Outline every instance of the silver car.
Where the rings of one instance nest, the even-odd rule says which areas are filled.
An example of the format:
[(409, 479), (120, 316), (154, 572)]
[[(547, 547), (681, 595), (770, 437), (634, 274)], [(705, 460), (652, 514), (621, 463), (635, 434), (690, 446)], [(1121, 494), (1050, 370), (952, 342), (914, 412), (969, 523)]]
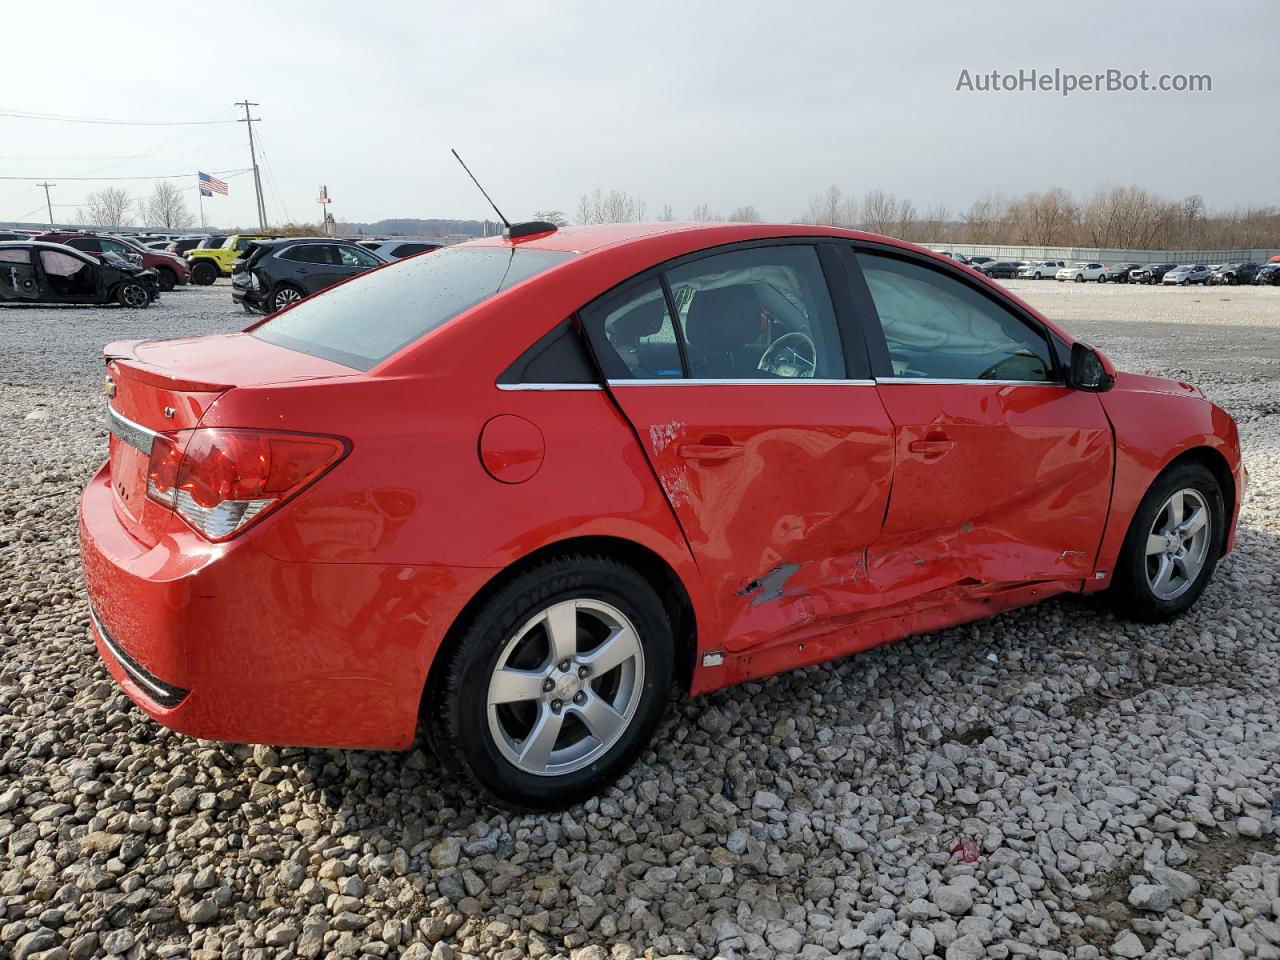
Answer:
[(1168, 285), (1179, 285), (1202, 284), (1206, 283), (1213, 272), (1208, 265), (1200, 264), (1193, 265), (1179, 265), (1165, 274), (1161, 284)]

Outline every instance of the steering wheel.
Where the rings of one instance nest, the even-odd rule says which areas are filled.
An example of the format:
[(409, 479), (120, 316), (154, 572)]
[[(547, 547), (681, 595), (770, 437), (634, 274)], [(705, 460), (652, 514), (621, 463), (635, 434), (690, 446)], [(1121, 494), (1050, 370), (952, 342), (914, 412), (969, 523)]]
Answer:
[(758, 369), (785, 378), (813, 378), (816, 372), (816, 344), (806, 333), (794, 331), (777, 338), (765, 351), (758, 364)]

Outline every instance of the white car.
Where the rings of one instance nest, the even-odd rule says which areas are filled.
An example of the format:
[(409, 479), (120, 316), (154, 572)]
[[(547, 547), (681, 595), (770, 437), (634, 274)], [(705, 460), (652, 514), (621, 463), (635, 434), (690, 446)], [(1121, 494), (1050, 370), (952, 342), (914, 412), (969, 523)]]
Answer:
[(1058, 260), (1037, 260), (1026, 264), (1018, 269), (1018, 277), (1038, 280), (1055, 277), (1058, 271), (1067, 267), (1066, 262)]
[(1089, 280), (1101, 280), (1105, 268), (1103, 264), (1091, 262), (1087, 263), (1081, 262), (1060, 268), (1054, 277), (1059, 281), (1071, 280), (1077, 282), (1083, 282)]

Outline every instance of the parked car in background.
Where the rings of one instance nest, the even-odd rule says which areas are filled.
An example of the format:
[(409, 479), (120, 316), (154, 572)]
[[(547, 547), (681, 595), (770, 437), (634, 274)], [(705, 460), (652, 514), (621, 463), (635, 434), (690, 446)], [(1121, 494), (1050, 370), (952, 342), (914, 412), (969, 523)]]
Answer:
[(986, 276), (995, 279), (1012, 279), (1017, 277), (1020, 267), (1017, 262), (1009, 261), (991, 261), (978, 265), (977, 269)]
[(957, 252), (943, 250), (941, 251), (936, 251), (939, 255), (947, 257), (963, 264), (974, 266), (969, 257)]
[(1142, 266), (1140, 263), (1122, 263), (1109, 266), (1103, 272), (1099, 279), (1103, 282), (1107, 282), (1126, 283), (1130, 282), (1130, 275), (1133, 270)]
[(1225, 264), (1213, 271), (1208, 282), (1212, 284), (1227, 285), (1250, 284), (1260, 267), (1260, 265), (1251, 261), (1231, 264)]
[(1251, 283), (1258, 285), (1280, 285), (1280, 261), (1273, 261), (1264, 265), (1258, 270)]
[(161, 291), (170, 291), (179, 285), (187, 285), (190, 277), (186, 261), (175, 255), (146, 248), (133, 239), (97, 233), (78, 232), (74, 233), (46, 233), (37, 238), (44, 241), (64, 244), (90, 254), (113, 253), (128, 259), (135, 258), (140, 265), (154, 271)]
[(1210, 266), (1203, 264), (1185, 264), (1176, 266), (1165, 274), (1161, 281), (1162, 285), (1183, 285), (1206, 284), (1212, 272)]
[[(607, 787), (647, 749), (676, 686), (695, 696), (1062, 595), (1103, 592), (1122, 616), (1164, 622), (1190, 610), (1233, 545), (1246, 480), (1236, 422), (1191, 385), (1124, 372), (995, 284), (945, 258), (889, 238), (818, 226), (620, 224), (481, 239), (373, 271), (260, 321), (244, 332), (107, 346), (109, 456), (81, 494), (78, 528), (91, 636), (115, 683), (155, 721), (190, 736), (248, 743), (409, 750), (422, 727), (447, 769), (464, 773), (492, 798), (520, 808), (563, 808)], [(768, 730), (741, 729), (763, 749)]]
[(142, 267), (112, 252), (101, 252), (93, 256), (65, 244), (28, 240), (0, 242), (0, 303), (53, 303), (98, 304), (117, 303), (125, 307), (137, 309), (148, 307), (158, 295), (159, 290), (155, 271)]
[(393, 239), (392, 240), (358, 241), (359, 245), (373, 252), (385, 260), (395, 260), (441, 249), (446, 245), (437, 241)]
[(210, 285), (219, 277), (230, 276), (234, 262), (241, 257), (250, 244), (260, 240), (271, 239), (266, 235), (234, 235), (226, 237), (218, 246), (199, 244), (185, 254), (191, 270), (191, 283), (199, 285)]
[(234, 264), (232, 276), (233, 300), (246, 310), (273, 313), (325, 288), (388, 262), (384, 258), (354, 242), (324, 238), (287, 238), (283, 239), (254, 241), (245, 251), (245, 256)]
[(976, 256), (970, 256), (968, 259), (970, 265), (978, 269), (982, 264), (987, 263), (994, 262), (997, 258), (983, 255), (978, 255)]
[(1056, 280), (1063, 281), (1083, 282), (1089, 280), (1100, 280), (1105, 269), (1103, 264), (1095, 262), (1078, 262), (1060, 269), (1055, 275)]
[(1151, 263), (1139, 267), (1131, 271), (1130, 276), (1131, 282), (1145, 284), (1155, 284), (1160, 283), (1167, 272), (1173, 269), (1178, 265), (1171, 263)]
[(0, 231), (0, 242), (9, 241), (26, 240), (31, 238), (27, 235), (22, 233), (6, 231)]
[(197, 237), (184, 237), (169, 241), (166, 250), (176, 255), (183, 256), (190, 250), (211, 238), (199, 236)]
[(1053, 278), (1059, 270), (1067, 266), (1066, 262), (1058, 260), (1038, 260), (1029, 262), (1024, 266), (1020, 267), (1017, 274), (1019, 278), (1040, 280)]

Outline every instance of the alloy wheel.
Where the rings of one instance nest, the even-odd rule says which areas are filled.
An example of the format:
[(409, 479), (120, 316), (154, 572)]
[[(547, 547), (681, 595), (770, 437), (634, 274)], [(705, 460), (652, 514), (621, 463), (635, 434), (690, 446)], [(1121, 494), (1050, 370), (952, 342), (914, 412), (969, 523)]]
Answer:
[(1153, 594), (1162, 601), (1175, 599), (1191, 587), (1205, 566), (1212, 538), (1212, 518), (1206, 498), (1195, 488), (1185, 488), (1172, 494), (1158, 511), (1147, 539), (1146, 552), (1147, 583)]
[(291, 305), (301, 300), (302, 296), (299, 291), (290, 287), (284, 287), (277, 292), (274, 296), (276, 308), (278, 310)]
[(145, 289), (140, 285), (131, 283), (126, 285), (121, 292), (121, 296), (125, 305), (131, 308), (140, 308), (146, 305), (149, 300), (149, 295)]
[(504, 758), (522, 771), (538, 776), (559, 776), (577, 771), (599, 760), (620, 740), (636, 714), (644, 688), (645, 660), (639, 635), (628, 617), (611, 604), (589, 598), (558, 601), (529, 619), (502, 648), (490, 678), (486, 703), (490, 736)]

